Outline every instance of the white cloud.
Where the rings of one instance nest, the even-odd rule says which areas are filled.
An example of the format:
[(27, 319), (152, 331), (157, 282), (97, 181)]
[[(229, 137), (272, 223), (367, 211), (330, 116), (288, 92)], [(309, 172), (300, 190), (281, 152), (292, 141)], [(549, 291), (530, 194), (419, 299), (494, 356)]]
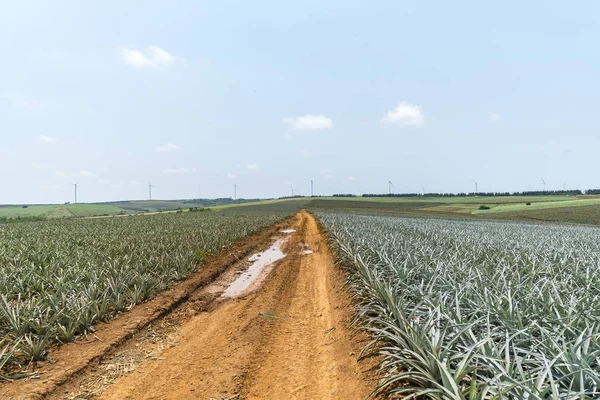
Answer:
[(235, 174), (229, 173), (227, 175), (229, 179), (235, 179), (237, 176)]
[(97, 181), (99, 182), (97, 183), (105, 184), (109, 184), (111, 181), (107, 179), (101, 179)]
[(388, 124), (393, 124), (401, 126), (421, 127), (424, 123), (424, 117), (420, 107), (403, 101), (395, 108), (387, 113), (387, 114), (381, 121), (381, 123)]
[(40, 169), (47, 169), (51, 167), (49, 164), (43, 163), (33, 162), (32, 165), (32, 167)]
[(110, 187), (115, 189), (119, 189), (123, 187), (121, 184), (111, 184)]
[(149, 67), (158, 69), (167, 67), (175, 62), (176, 58), (163, 49), (157, 46), (150, 46), (144, 51), (127, 48), (121, 48), (121, 54), (123, 59), (126, 64), (137, 68), (144, 68)]
[(325, 169), (321, 169), (320, 172), (323, 176), (330, 179), (334, 177), (331, 170)]
[(489, 117), (490, 121), (491, 122), (493, 123), (499, 121), (500, 119), (500, 115), (497, 113), (492, 112)]
[(259, 168), (258, 164), (248, 164), (247, 167), (248, 170), (258, 170)]
[(59, 140), (55, 137), (52, 137), (44, 135), (40, 135), (39, 137), (41, 141), (45, 142), (46, 143), (55, 143)]
[(176, 168), (172, 169), (168, 169), (162, 170), (162, 173), (167, 174), (185, 174), (190, 173), (194, 171), (194, 169), (182, 168)]
[(352, 176), (349, 176), (347, 179), (350, 181), (354, 181), (356, 179)]
[(182, 149), (182, 147), (176, 145), (171, 143), (167, 143), (160, 146), (156, 147), (156, 152), (165, 152)]
[(79, 171), (78, 175), (82, 177), (95, 177), (95, 174), (94, 174), (89, 171), (85, 170), (80, 170), (82, 171)]
[(331, 118), (326, 117), (322, 114), (318, 115), (312, 115), (308, 114), (306, 115), (293, 118), (283, 118), (282, 121), (289, 126), (292, 130), (318, 130), (332, 128), (334, 124)]
[(129, 183), (130, 185), (134, 185), (138, 186), (143, 184), (142, 183), (136, 180), (130, 180)]
[(67, 175), (67, 174), (61, 171), (56, 171), (55, 173), (57, 177), (66, 177)]

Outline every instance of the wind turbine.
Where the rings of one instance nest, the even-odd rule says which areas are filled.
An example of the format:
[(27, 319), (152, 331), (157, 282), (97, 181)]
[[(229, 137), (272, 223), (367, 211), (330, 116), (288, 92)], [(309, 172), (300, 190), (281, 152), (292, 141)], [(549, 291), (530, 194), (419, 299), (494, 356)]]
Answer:
[(292, 185), (290, 183), (292, 197), (294, 197), (294, 189)]
[(76, 183), (72, 183), (70, 184), (74, 186), (74, 204), (78, 203), (77, 202), (77, 194), (78, 184)]
[(421, 186), (423, 194), (424, 196), (425, 194), (425, 190), (424, 186)]
[(149, 192), (149, 200), (152, 200), (152, 188), (157, 188), (157, 186), (153, 185), (149, 182), (148, 184)]
[(234, 183), (234, 198), (232, 199), (236, 200), (237, 198), (237, 191), (238, 185)]
[(543, 182), (544, 191), (546, 191), (546, 183), (544, 179), (542, 178), (541, 177), (542, 184)]
[(475, 185), (475, 194), (479, 193), (479, 184), (471, 179)]
[(392, 193), (392, 188), (395, 188), (395, 185), (390, 181), (388, 181), (388, 187), (390, 196)]
[(315, 196), (314, 195), (314, 183), (312, 179), (310, 180), (311, 188), (311, 197)]

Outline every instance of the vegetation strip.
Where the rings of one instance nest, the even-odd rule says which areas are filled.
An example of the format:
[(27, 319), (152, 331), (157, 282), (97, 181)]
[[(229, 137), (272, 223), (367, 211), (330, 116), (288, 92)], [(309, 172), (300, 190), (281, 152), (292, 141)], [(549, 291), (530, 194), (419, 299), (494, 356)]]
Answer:
[[(177, 312), (190, 300), (195, 303), (194, 307), (206, 307), (214, 298), (204, 298), (199, 292), (208, 284), (212, 282), (228, 268), (249, 255), (265, 242), (273, 233), (277, 232), (289, 223), (286, 218), (273, 226), (249, 236), (212, 258), (206, 265), (183, 282), (146, 303), (118, 316), (114, 321), (99, 325), (96, 333), (97, 339), (74, 341), (50, 353), (51, 363), (38, 364), (37, 368), (42, 370), (39, 379), (0, 384), (0, 398), (21, 398), (22, 393), (27, 398), (45, 398), (64, 384), (70, 384), (74, 378), (94, 369), (96, 364), (119, 351), (139, 332), (162, 318)], [(201, 305), (198, 301), (197, 295), (202, 297)]]
[(354, 298), (359, 306), (356, 321), (372, 335), (374, 341), (364, 349), (362, 356), (377, 355), (381, 357), (379, 369), (382, 378), (375, 394), (435, 399), (595, 399), (599, 397), (600, 369), (600, 275), (600, 228), (463, 220), (419, 219), (328, 213), (319, 213), (319, 219), (328, 231), (337, 259), (348, 270)]
[(44, 359), (50, 343), (66, 343), (94, 330), (94, 323), (106, 320), (163, 290), (172, 282), (183, 279), (208, 257), (236, 241), (285, 217), (284, 213), (252, 213), (238, 214), (191, 213), (178, 215), (162, 215), (126, 218), (50, 221), (0, 226), (0, 242), (4, 243), (0, 251), (0, 294), (0, 334), (2, 338), (0, 350), (0, 371), (5, 380), (23, 376), (11, 374), (14, 366)]

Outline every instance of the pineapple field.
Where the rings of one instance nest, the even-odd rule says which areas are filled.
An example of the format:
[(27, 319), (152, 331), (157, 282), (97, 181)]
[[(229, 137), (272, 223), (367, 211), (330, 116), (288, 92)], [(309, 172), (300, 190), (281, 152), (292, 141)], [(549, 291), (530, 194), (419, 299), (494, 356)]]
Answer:
[(74, 219), (0, 225), (0, 334), (1, 339), (0, 358), (0, 378), (11, 379), (11, 374), (5, 371), (14, 363), (21, 364), (44, 359), (49, 346), (72, 341), (82, 334), (93, 332), (93, 325), (100, 321), (105, 321), (164, 290), (172, 283), (183, 279), (205, 261), (207, 257), (251, 233), (271, 225), (288, 214), (275, 212), (225, 213), (193, 213), (87, 219)]
[(381, 376), (376, 393), (394, 398), (398, 397), (438, 399), (597, 399), (600, 394), (600, 229), (592, 227), (501, 222), (367, 216), (321, 212), (319, 219), (328, 232), (337, 260), (349, 274), (352, 292), (358, 308), (355, 324), (364, 328), (373, 340), (363, 351), (362, 357), (374, 356), (380, 360), (378, 369)]

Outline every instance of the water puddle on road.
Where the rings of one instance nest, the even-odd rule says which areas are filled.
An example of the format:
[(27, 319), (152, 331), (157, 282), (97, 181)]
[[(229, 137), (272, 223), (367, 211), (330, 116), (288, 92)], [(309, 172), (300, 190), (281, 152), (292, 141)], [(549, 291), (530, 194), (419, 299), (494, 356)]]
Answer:
[[(239, 296), (246, 292), (261, 276), (264, 272), (265, 275), (271, 271), (268, 267), (271, 267), (277, 261), (286, 257), (286, 256), (281, 249), (282, 245), (289, 239), (289, 236), (279, 239), (266, 250), (253, 255), (247, 260), (253, 264), (232, 282), (222, 294), (222, 297), (234, 297)], [(295, 230), (288, 229), (281, 232), (288, 233), (296, 232)]]

